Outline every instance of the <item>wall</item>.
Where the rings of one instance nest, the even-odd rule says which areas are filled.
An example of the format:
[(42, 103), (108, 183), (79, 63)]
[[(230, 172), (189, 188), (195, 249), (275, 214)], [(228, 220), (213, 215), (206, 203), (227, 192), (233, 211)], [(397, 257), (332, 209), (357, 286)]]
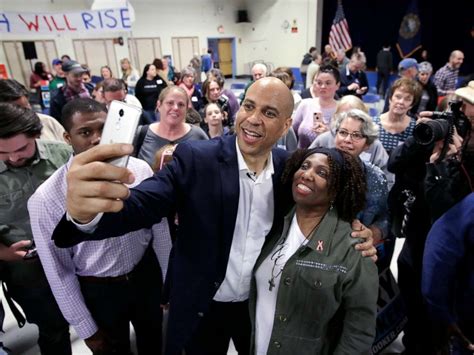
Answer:
[[(308, 48), (316, 43), (316, 11), (318, 0), (263, 0), (248, 2), (245, 6), (238, 0), (227, 1), (223, 0), (202, 0), (198, 1), (186, 0), (131, 0), (135, 13), (136, 19), (131, 33), (105, 33), (88, 37), (108, 38), (122, 36), (125, 40), (125, 46), (115, 46), (117, 59), (129, 56), (127, 42), (128, 37), (161, 37), (162, 54), (172, 54), (171, 38), (182, 36), (199, 36), (201, 53), (206, 50), (208, 37), (219, 38), (235, 37), (236, 41), (236, 75), (249, 74), (248, 63), (259, 59), (277, 66), (285, 65), (298, 67), (304, 54)], [(43, 0), (34, 0), (37, 11), (47, 12), (84, 10), (90, 8), (91, 1), (63, 0), (54, 2)], [(66, 53), (74, 55), (72, 39), (85, 37), (80, 35), (38, 35), (34, 37), (22, 35), (4, 36), (0, 39), (14, 40), (55, 39), (58, 55)], [(2, 0), (1, 11), (28, 11), (23, 2), (12, 0)], [(239, 24), (235, 22), (237, 9), (247, 8), (251, 22)], [(291, 27), (295, 18), (298, 29), (298, 33), (291, 33)], [(5, 55), (0, 45), (0, 63), (5, 63)], [(282, 27), (285, 20), (289, 22), (290, 28), (286, 29)], [(225, 28), (223, 34), (217, 31), (219, 24)]]
[[(316, 7), (317, 1), (291, 0), (281, 0), (277, 1), (265, 0), (258, 0), (249, 5), (249, 15), (252, 23), (246, 24), (241, 24), (242, 28), (242, 45), (243, 49), (242, 60), (244, 64), (256, 60), (263, 60), (271, 63), (274, 67), (283, 66), (299, 67), (303, 54), (307, 52), (308, 48), (316, 44)], [(292, 33), (291, 29), (294, 24), (294, 20), (296, 20), (297, 33)], [(289, 24), (289, 28), (284, 28), (285, 21)]]

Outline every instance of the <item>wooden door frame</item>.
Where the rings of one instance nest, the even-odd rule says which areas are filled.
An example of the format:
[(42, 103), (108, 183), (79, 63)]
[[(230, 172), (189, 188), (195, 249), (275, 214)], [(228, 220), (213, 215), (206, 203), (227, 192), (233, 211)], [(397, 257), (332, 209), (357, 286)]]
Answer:
[[(74, 50), (74, 58), (78, 59), (77, 58), (77, 54), (75, 52), (75, 48), (74, 43), (80, 41), (86, 62), (87, 63), (79, 63), (82, 64), (87, 64), (90, 68), (89, 61), (85, 48), (84, 41), (93, 41), (97, 42), (112, 41), (112, 44), (115, 45), (113, 42), (114, 38), (112, 37), (105, 37), (103, 38), (76, 38), (72, 39), (72, 42)], [(113, 58), (112, 58), (114, 65), (112, 66), (113, 72), (116, 72), (116, 77), (120, 77), (121, 71), (120, 66), (117, 61), (117, 57), (114, 45), (113, 48)], [(105, 52), (107, 63), (106, 65), (110, 66), (110, 62), (109, 54), (106, 47), (105, 42), (104, 44)], [(102, 66), (106, 64), (100, 65)]]
[[(43, 46), (43, 50), (48, 58), (48, 52), (45, 46), (45, 42), (52, 42), (54, 45), (56, 55), (58, 54), (56, 42), (54, 39), (46, 39), (28, 40), (4, 40), (0, 41), (2, 43), (2, 47), (5, 53), (6, 53), (4, 43), (13, 43), (14, 45), (17, 56), (20, 60), (27, 60), (23, 58), (19, 49), (21, 42), (26, 42), (31, 41), (35, 43), (35, 47), (37, 44), (37, 42)], [(9, 60), (7, 55), (5, 54), (5, 58), (7, 68), (7, 72), (10, 76), (10, 78), (17, 79), (19, 78), (13, 78), (12, 72), (12, 67)], [(23, 66), (21, 66), (22, 77), (25, 84), (25, 88), (26, 86), (29, 91), (29, 77), (28, 73), (24, 73)], [(51, 61), (45, 63), (48, 68), (52, 69), (51, 66)]]
[(181, 71), (186, 65), (183, 66), (181, 55), (181, 51), (179, 50), (179, 53), (175, 54), (174, 51), (173, 46), (173, 42), (175, 39), (178, 40), (178, 50), (179, 48), (180, 50), (179, 44), (179, 40), (184, 39), (190, 39), (194, 45), (194, 40), (196, 40), (197, 45), (197, 49), (194, 51), (193, 49), (193, 53), (199, 53), (200, 49), (199, 36), (173, 36), (171, 37), (172, 49), (171, 47), (172, 54), (171, 54), (174, 66), (177, 67), (175, 59), (178, 55), (179, 57), (180, 64), (181, 68), (177, 71)]
[[(139, 71), (140, 77), (144, 68), (145, 67), (138, 68), (139, 64), (139, 57), (136, 40), (151, 40), (153, 49), (154, 56), (157, 51), (156, 50), (155, 40), (158, 39), (159, 41), (159, 53), (161, 53), (161, 58), (163, 55), (162, 46), (162, 42), (161, 37), (157, 36), (159, 37), (130, 37), (128, 40), (128, 45), (130, 56), (130, 60), (135, 64), (135, 68)], [(159, 56), (155, 56), (156, 59)]]
[(234, 37), (207, 37), (207, 48), (209, 48), (209, 40), (215, 40), (219, 41), (220, 40), (231, 40), (232, 56), (232, 78), (235, 79), (236, 75), (236, 71), (237, 67), (236, 62), (236, 38)]

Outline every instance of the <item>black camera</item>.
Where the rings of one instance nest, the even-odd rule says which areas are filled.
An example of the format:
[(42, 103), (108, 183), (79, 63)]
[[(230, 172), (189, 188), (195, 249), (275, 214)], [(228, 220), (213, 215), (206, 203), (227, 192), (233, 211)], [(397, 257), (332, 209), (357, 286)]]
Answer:
[(449, 108), (443, 112), (433, 112), (433, 114), (430, 121), (420, 123), (416, 125), (414, 130), (413, 135), (417, 143), (421, 145), (429, 145), (436, 141), (444, 139), (448, 142), (450, 142), (455, 126), (459, 135), (464, 138), (470, 128), (470, 122), (461, 110), (462, 105), (462, 101), (453, 101), (449, 103)]

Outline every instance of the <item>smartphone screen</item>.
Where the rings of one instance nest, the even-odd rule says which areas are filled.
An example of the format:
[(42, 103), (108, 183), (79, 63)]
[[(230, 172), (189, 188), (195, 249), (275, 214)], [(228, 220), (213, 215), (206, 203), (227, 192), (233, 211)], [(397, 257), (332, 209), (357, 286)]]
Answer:
[[(132, 144), (135, 136), (141, 114), (141, 109), (132, 105), (129, 105), (120, 101), (113, 101), (110, 105), (101, 138), (100, 145), (104, 144), (123, 143)], [(119, 167), (126, 167), (127, 165), (129, 156), (125, 156), (118, 158), (109, 160), (108, 162)]]
[(321, 123), (323, 123), (322, 118), (322, 113), (320, 112), (315, 112), (313, 115), (313, 125), (316, 126), (320, 124)]

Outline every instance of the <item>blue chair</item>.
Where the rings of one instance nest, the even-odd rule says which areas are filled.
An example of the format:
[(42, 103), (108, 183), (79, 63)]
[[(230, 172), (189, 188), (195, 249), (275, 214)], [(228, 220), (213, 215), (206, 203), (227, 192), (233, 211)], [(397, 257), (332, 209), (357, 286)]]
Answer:
[(379, 111), (377, 107), (381, 99), (381, 96), (376, 94), (368, 93), (362, 97), (363, 102), (368, 106), (369, 110), (369, 115), (373, 117), (378, 115)]
[(376, 94), (368, 93), (362, 97), (363, 101), (363, 102), (369, 104), (377, 103), (379, 102), (381, 98), (380, 95)]
[(244, 90), (247, 84), (246, 83), (236, 82), (234, 83), (232, 83), (230, 89), (233, 90)]
[(372, 117), (377, 117), (379, 115), (379, 111), (375, 108), (374, 107), (370, 107), (369, 110), (369, 115)]
[(295, 84), (298, 83), (302, 83), (304, 86), (305, 84), (304, 82), (303, 84), (302, 76), (299, 67), (292, 67), (291, 69), (294, 77), (295, 79)]
[(377, 72), (373, 71), (367, 71), (365, 72), (367, 77), (369, 87), (369, 91), (370, 93), (370, 89), (375, 88), (375, 94), (376, 92), (376, 88), (377, 76), (378, 76)]

